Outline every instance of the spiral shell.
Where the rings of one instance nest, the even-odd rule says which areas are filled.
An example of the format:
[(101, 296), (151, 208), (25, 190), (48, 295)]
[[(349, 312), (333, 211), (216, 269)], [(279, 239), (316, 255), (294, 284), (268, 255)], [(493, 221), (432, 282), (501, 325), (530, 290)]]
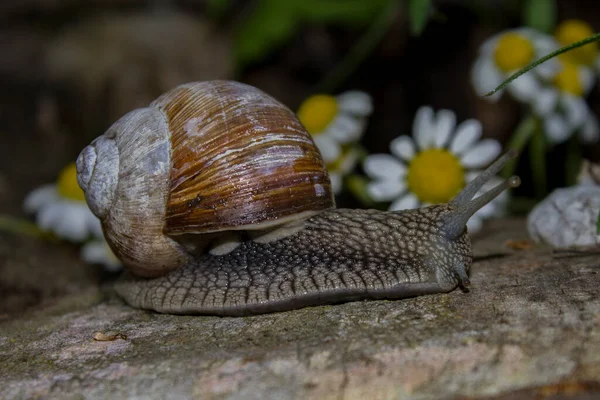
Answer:
[(330, 183), (323, 161), (312, 139), (291, 111), (271, 97), (256, 88), (235, 82), (214, 81), (183, 85), (161, 96), (151, 106), (159, 109), (167, 116), (171, 139), (172, 152), (170, 186), (165, 221), (165, 232), (172, 234), (213, 232), (228, 229), (245, 229), (278, 224), (301, 213), (320, 211), (334, 206)]
[(240, 230), (263, 229), (306, 217), (326, 209), (335, 207), (330, 181), (320, 154), (310, 136), (290, 110), (260, 90), (241, 83), (226, 81), (186, 83), (162, 95), (147, 108), (135, 110), (120, 119), (103, 135), (83, 150), (78, 159), (78, 178), (90, 208), (102, 221), (107, 240), (115, 253), (132, 272), (144, 276), (157, 276), (179, 267), (191, 257), (177, 239), (181, 235)]

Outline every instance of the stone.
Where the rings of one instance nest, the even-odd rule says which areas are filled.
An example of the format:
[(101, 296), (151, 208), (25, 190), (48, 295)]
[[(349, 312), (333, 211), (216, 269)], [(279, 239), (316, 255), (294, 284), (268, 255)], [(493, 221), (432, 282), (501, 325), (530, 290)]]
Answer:
[(572, 187), (557, 189), (535, 207), (528, 216), (527, 226), (529, 233), (535, 241), (551, 245), (556, 248), (582, 247), (600, 244), (600, 236), (597, 231), (597, 223), (600, 210), (600, 186), (592, 185), (578, 185)]
[[(528, 239), (524, 220), (504, 219), (489, 223), (474, 241), (475, 261), (471, 269), (471, 289), (394, 301), (363, 301), (241, 318), (164, 315), (130, 308), (115, 296), (110, 283), (97, 284), (83, 276), (81, 290), (63, 290), (0, 321), (0, 398), (15, 399), (34, 398), (55, 399), (74, 398), (99, 399), (127, 398), (164, 399), (212, 398), (229, 399), (388, 399), (471, 398), (500, 399), (551, 396), (555, 398), (593, 398), (600, 395), (600, 257), (597, 253), (557, 254), (545, 245), (522, 246)], [(5, 273), (6, 263), (0, 265), (0, 283)], [(42, 258), (37, 263), (51, 262)]]

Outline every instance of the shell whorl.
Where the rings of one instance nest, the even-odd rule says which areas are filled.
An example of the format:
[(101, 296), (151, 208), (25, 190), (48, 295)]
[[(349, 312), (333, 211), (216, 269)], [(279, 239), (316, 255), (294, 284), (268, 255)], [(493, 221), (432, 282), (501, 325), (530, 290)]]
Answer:
[(155, 100), (149, 107), (135, 110), (124, 116), (81, 152), (77, 162), (79, 183), (93, 212), (101, 219), (106, 238), (114, 252), (133, 273), (143, 276), (161, 275), (186, 263), (191, 257), (177, 240), (175, 236), (232, 230), (262, 229), (309, 216), (323, 210), (335, 207), (330, 181), (320, 154), (310, 136), (290, 110), (258, 89), (237, 82), (212, 81), (186, 84), (175, 88)]
[(178, 243), (163, 234), (164, 219), (168, 189), (170, 169), (170, 137), (164, 116), (157, 109), (145, 108), (130, 112), (118, 121), (104, 134), (83, 150), (78, 159), (78, 180), (86, 196), (86, 200), (94, 214), (100, 218), (107, 242), (118, 257), (131, 271), (140, 276), (157, 276), (177, 268), (190, 258)]
[(78, 183), (85, 193), (87, 203), (90, 209), (95, 215), (101, 219), (105, 217), (113, 202), (118, 181), (119, 165), (119, 152), (114, 138), (107, 135), (103, 135), (94, 141), (81, 152), (76, 162)]
[(172, 161), (169, 195), (165, 220), (165, 233), (176, 234), (211, 232), (233, 229), (256, 229), (279, 224), (285, 220), (292, 220), (301, 215), (309, 215), (335, 206), (330, 181), (320, 154), (308, 133), (289, 109), (260, 90), (248, 85), (227, 81), (211, 81), (182, 85), (161, 96), (150, 106), (160, 109), (167, 118), (171, 135)]

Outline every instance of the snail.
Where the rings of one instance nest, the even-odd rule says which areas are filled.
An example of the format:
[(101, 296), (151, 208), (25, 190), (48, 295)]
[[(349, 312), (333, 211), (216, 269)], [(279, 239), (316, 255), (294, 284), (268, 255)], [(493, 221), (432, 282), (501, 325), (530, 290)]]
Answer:
[(166, 313), (241, 316), (364, 299), (394, 299), (444, 292), (468, 286), (472, 252), (465, 224), (472, 214), (509, 187), (519, 186), (519, 177), (513, 177), (474, 199), (476, 192), (516, 154), (506, 153), (466, 186), (450, 203), (403, 211), (387, 211), (360, 209), (337, 209), (325, 166), (313, 140), (292, 111), (265, 93), (249, 85), (230, 81), (210, 81), (184, 84), (165, 93), (148, 106), (126, 114), (81, 152), (77, 160), (78, 182), (93, 213), (101, 220), (107, 243), (128, 270), (115, 286), (117, 292), (131, 306)]

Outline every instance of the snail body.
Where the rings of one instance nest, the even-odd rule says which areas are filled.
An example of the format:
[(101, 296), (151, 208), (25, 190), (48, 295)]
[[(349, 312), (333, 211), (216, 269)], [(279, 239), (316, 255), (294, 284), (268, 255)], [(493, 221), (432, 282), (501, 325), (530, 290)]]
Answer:
[(499, 159), (447, 204), (400, 212), (336, 209), (329, 179), (321, 156), (308, 133), (289, 109), (258, 89), (237, 82), (213, 81), (184, 84), (162, 95), (148, 107), (127, 114), (81, 152), (77, 162), (78, 179), (91, 210), (101, 219), (105, 236), (111, 248), (128, 270), (115, 289), (131, 306), (163, 312), (185, 314), (243, 315), (293, 309), (305, 306), (363, 299), (396, 298), (449, 291), (469, 284), (468, 273), (472, 260), (471, 246), (465, 226), (469, 216), (509, 187), (519, 185), (515, 176), (473, 200), (476, 193), (514, 154), (508, 153)]

